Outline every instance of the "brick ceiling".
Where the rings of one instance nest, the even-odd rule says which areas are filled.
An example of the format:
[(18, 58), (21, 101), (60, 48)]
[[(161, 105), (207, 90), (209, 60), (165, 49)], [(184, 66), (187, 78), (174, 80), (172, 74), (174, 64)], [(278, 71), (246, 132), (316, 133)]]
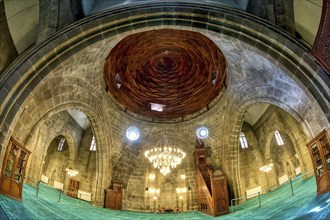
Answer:
[[(199, 111), (208, 107), (211, 101), (217, 97), (224, 84), (226, 68), (225, 58), (219, 49), (210, 39), (199, 33), (190, 31), (167, 29), (162, 29), (143, 32), (130, 35), (121, 40), (111, 51), (105, 62), (104, 69), (104, 78), (107, 85), (107, 91), (122, 105), (128, 110), (141, 115), (159, 119), (171, 119), (185, 116)], [(156, 104), (157, 110), (151, 110), (152, 103)]]

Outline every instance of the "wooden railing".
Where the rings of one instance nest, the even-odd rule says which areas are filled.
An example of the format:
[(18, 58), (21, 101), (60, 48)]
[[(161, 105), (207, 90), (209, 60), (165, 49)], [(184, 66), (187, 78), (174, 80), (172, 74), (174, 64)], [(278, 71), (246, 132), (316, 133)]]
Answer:
[[(208, 214), (214, 215), (214, 204), (212, 196), (211, 185), (209, 189), (208, 185), (205, 180), (204, 176), (201, 171), (199, 166), (199, 169), (197, 169), (197, 177), (200, 184), (199, 186), (201, 190), (200, 190), (202, 194), (203, 191), (203, 195), (200, 195), (201, 198), (199, 202), (200, 203), (199, 205), (205, 203), (205, 200), (202, 198), (204, 194), (204, 196), (206, 199), (207, 206), (203, 207), (199, 207), (202, 208), (199, 210)], [(210, 206), (210, 210), (209, 208)]]
[(205, 183), (212, 197), (211, 181), (210, 177), (210, 173), (208, 167), (204, 165), (199, 165), (199, 170), (203, 180)]
[(205, 149), (203, 145), (200, 141), (196, 141), (196, 149), (194, 153), (195, 158), (196, 170), (196, 181), (198, 196), (198, 210), (207, 214), (214, 216), (216, 216), (229, 213), (229, 205), (227, 185), (225, 175), (219, 170), (215, 170), (214, 167), (207, 162), (207, 154)]

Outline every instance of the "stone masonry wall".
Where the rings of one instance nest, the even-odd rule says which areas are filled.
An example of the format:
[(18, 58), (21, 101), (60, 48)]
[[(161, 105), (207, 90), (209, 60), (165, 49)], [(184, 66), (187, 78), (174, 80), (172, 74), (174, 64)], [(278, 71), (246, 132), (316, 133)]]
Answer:
[[(161, 208), (174, 207), (183, 208), (184, 211), (195, 210), (197, 209), (197, 196), (195, 186), (195, 171), (193, 155), (188, 155), (190, 156), (182, 161), (184, 162), (170, 172), (171, 173), (164, 176), (147, 161), (141, 157), (141, 162), (137, 168), (131, 175), (124, 193), (124, 209), (129, 210), (148, 212), (152, 212)], [(186, 191), (178, 193), (177, 188), (185, 188)], [(148, 177), (151, 173), (155, 175), (155, 179), (153, 180)], [(160, 189), (159, 193), (151, 191), (153, 189)], [(185, 176), (184, 180), (181, 175)]]
[[(306, 115), (305, 106), (310, 106), (311, 111), (306, 114), (323, 115), (315, 113), (320, 111), (316, 106), (312, 105), (311, 97), (292, 79), (278, 66), (257, 53), (249, 46), (232, 38), (212, 33), (204, 33), (217, 43), (225, 55), (228, 63), (228, 69), (227, 88), (221, 93), (220, 98), (214, 103), (212, 108), (201, 116), (183, 123), (166, 125), (138, 120), (131, 117), (119, 110), (117, 105), (113, 102), (105, 92), (102, 76), (102, 62), (110, 49), (119, 39), (115, 39), (98, 42), (88, 48), (88, 53), (82, 51), (65, 60), (58, 66), (52, 72), (30, 97), (26, 108), (14, 134), (23, 140), (29, 136), (31, 130), (53, 114), (58, 111), (73, 108), (80, 109), (90, 118), (98, 144), (98, 149), (96, 153), (96, 181), (98, 192), (97, 198), (101, 203), (104, 195), (102, 189), (109, 187), (111, 179), (123, 181), (126, 188), (132, 174), (142, 159), (138, 159), (145, 149), (156, 144), (159, 136), (163, 131), (167, 131), (174, 144), (185, 147), (188, 152), (192, 152), (195, 139), (194, 131), (198, 125), (206, 125), (210, 131), (210, 137), (204, 141), (213, 159), (214, 163), (226, 172), (231, 192), (237, 195), (243, 193), (244, 189), (237, 191), (241, 182), (240, 176), (245, 177), (239, 173), (238, 138), (243, 118), (244, 110), (251, 100), (256, 103), (261, 102), (272, 103), (290, 112), (298, 120), (302, 120), (296, 115)], [(135, 143), (128, 141), (125, 136), (125, 130), (131, 125), (137, 125), (141, 130), (141, 138)], [(310, 124), (319, 118), (311, 117)], [(323, 125), (315, 123), (315, 130)], [(235, 62), (238, 60), (244, 60), (244, 62)], [(281, 92), (291, 90), (292, 92)]]
[[(102, 205), (104, 200), (104, 188), (109, 187), (111, 179), (122, 180), (129, 190), (129, 183), (135, 172), (140, 175), (145, 169), (139, 167), (144, 161), (142, 156), (144, 150), (155, 145), (161, 133), (166, 129), (174, 145), (180, 146), (188, 152), (192, 153), (195, 140), (194, 132), (197, 126), (204, 125), (209, 128), (210, 136), (205, 142), (215, 164), (221, 168), (226, 174), (231, 192), (236, 196), (240, 196), (245, 191), (241, 189), (241, 183), (246, 177), (240, 174), (240, 167), (238, 137), (241, 128), (245, 110), (249, 105), (259, 103), (269, 103), (277, 106), (288, 112), (297, 122), (302, 124), (303, 132), (294, 127), (298, 131), (294, 134), (298, 143), (303, 143), (324, 128), (329, 128), (327, 118), (314, 96), (319, 91), (309, 91), (290, 69), (286, 69), (279, 60), (284, 58), (278, 55), (276, 60), (271, 54), (275, 52), (266, 46), (262, 47), (259, 43), (255, 44), (246, 44), (238, 38), (219, 32), (191, 26), (170, 26), (162, 23), (157, 26), (144, 26), (134, 30), (121, 31), (113, 35), (105, 33), (101, 38), (85, 41), (78, 45), (79, 49), (72, 54), (64, 52), (66, 43), (70, 46), (70, 41), (59, 45), (54, 42), (48, 47), (55, 46), (53, 50), (58, 52), (59, 59), (51, 65), (40, 83), (26, 86), (31, 90), (23, 99), (22, 104), (12, 107), (17, 110), (17, 114), (10, 118), (1, 128), (1, 140), (7, 140), (10, 135), (21, 140), (30, 148), (35, 140), (42, 137), (36, 133), (46, 120), (61, 111), (72, 108), (80, 110), (88, 116), (91, 122), (98, 146), (96, 154), (96, 188), (95, 201), (96, 205)], [(227, 87), (202, 115), (187, 121), (166, 125), (130, 116), (124, 112), (124, 108), (117, 103), (106, 93), (102, 74), (104, 59), (117, 42), (129, 34), (159, 28), (173, 28), (197, 31), (205, 35), (215, 42), (225, 55), (228, 64), (226, 85)], [(132, 143), (125, 139), (125, 130), (130, 125), (137, 125), (141, 130), (141, 136), (138, 142)], [(139, 180), (135, 194), (141, 195), (141, 191), (145, 186), (145, 182)], [(70, 34), (75, 34), (89, 25), (99, 25), (87, 23), (82, 29), (74, 29)], [(127, 206), (137, 208), (135, 201), (127, 201)], [(55, 40), (60, 42), (65, 38), (72, 40), (68, 34)], [(276, 36), (272, 41), (274, 45), (282, 45)], [(6, 93), (10, 100), (14, 92), (10, 91)], [(298, 145), (296, 151), (303, 152), (302, 145)], [(268, 34), (256, 32), (262, 38)], [(270, 150), (266, 150), (266, 159), (270, 154)], [(321, 106), (327, 110), (327, 103)], [(38, 73), (38, 65), (33, 67)], [(143, 200), (147, 197), (143, 195), (139, 199)], [(293, 68), (294, 64), (286, 65)], [(18, 117), (21, 113), (25, 117)]]
[[(68, 166), (69, 158), (69, 148), (67, 143), (66, 142), (63, 146), (63, 150), (58, 152), (57, 148), (60, 141), (63, 136), (58, 136), (52, 141), (47, 150), (47, 154), (43, 162), (43, 168), (42, 175), (48, 176), (49, 180), (48, 184), (52, 186), (53, 186), (55, 181), (60, 182), (64, 184), (67, 176), (66, 173), (66, 168), (70, 166)], [(63, 189), (67, 189), (68, 185)]]
[(244, 191), (260, 186), (263, 181), (263, 177), (260, 174), (259, 166), (260, 167), (264, 165), (264, 157), (262, 149), (259, 144), (258, 139), (254, 131), (252, 126), (247, 123), (243, 123), (241, 131), (244, 133), (246, 138), (248, 142), (248, 149), (242, 149), (239, 143), (239, 149), (240, 147), (239, 153), (239, 157), (240, 175), (245, 177), (241, 179), (240, 185), (241, 184), (242, 191)]
[[(95, 185), (96, 177), (96, 152), (90, 150), (90, 146), (93, 134), (91, 128), (88, 128), (84, 133), (80, 127), (71, 127), (70, 133), (74, 133), (78, 131), (80, 136), (78, 146), (78, 152), (74, 158), (71, 158), (69, 150), (71, 143), (69, 145), (67, 139), (64, 145), (62, 151), (58, 151), (57, 148), (60, 140), (63, 136), (62, 135), (55, 137), (49, 145), (50, 146), (40, 146), (46, 149), (42, 163), (42, 172), (39, 171), (40, 167), (36, 166), (30, 168), (29, 173), (39, 173), (46, 176), (50, 178), (48, 185), (53, 185), (55, 180), (64, 184), (64, 189), (68, 190), (69, 180), (74, 179), (80, 182), (79, 189), (83, 191), (95, 194), (96, 189)], [(67, 174), (65, 169), (70, 167), (74, 169), (74, 170), (78, 171), (78, 175), (74, 177), (71, 177)], [(56, 115), (51, 118), (56, 118), (56, 121), (61, 123), (64, 125), (67, 125), (68, 121), (58, 115)], [(44, 125), (41, 127), (44, 129), (54, 129), (52, 125), (48, 123), (48, 126)], [(35, 177), (38, 181), (40, 177)], [(30, 177), (30, 181), (32, 182), (32, 177)], [(68, 115), (67, 111), (64, 115)], [(63, 115), (65, 113), (59, 113)], [(63, 133), (66, 130), (62, 130)], [(60, 130), (59, 134), (62, 134)], [(57, 127), (59, 123), (56, 124)]]
[[(74, 163), (74, 167), (79, 173), (75, 179), (79, 181), (80, 183), (79, 189), (83, 191), (95, 194), (96, 190), (96, 156), (96, 152), (94, 151), (90, 151), (90, 147), (93, 135), (92, 129), (90, 126), (84, 133), (82, 139), (79, 149), (77, 159)], [(97, 151), (99, 146), (96, 146)]]
[[(63, 163), (69, 165), (74, 162), (77, 155), (78, 148), (80, 144), (83, 132), (81, 128), (76, 122), (70, 115), (67, 111), (63, 111), (54, 115), (46, 120), (42, 125), (31, 132), (29, 138), (26, 140), (25, 145), (32, 152), (29, 159), (27, 169), (27, 173), (28, 179), (31, 183), (35, 183), (36, 181), (40, 180), (41, 172), (42, 167), (46, 165), (53, 160), (50, 156), (50, 152), (55, 153), (57, 152), (51, 151), (52, 147), (58, 149), (52, 145), (58, 145), (59, 140), (57, 140), (60, 135), (66, 139), (67, 157), (60, 157), (61, 159), (57, 158), (55, 163), (61, 167)], [(24, 140), (19, 139), (20, 143), (24, 143)], [(50, 177), (51, 173), (47, 172), (47, 176)], [(56, 157), (57, 153), (53, 155)], [(58, 168), (57, 171), (62, 169)], [(52, 168), (53, 171), (56, 168)]]
[[(244, 123), (242, 127), (242, 132), (244, 132), (250, 146), (246, 149), (240, 149), (239, 157), (241, 177), (242, 176), (246, 177), (241, 180), (241, 188), (243, 192), (261, 185), (264, 192), (277, 187), (279, 183), (278, 178), (287, 174), (290, 179), (295, 178), (295, 169), (301, 167), (303, 174), (312, 168), (312, 164), (307, 147), (305, 146), (306, 140), (301, 143), (299, 139), (303, 133), (302, 127), (287, 113), (278, 107), (270, 106), (264, 115), (254, 126)], [(284, 144), (283, 146), (278, 146), (274, 134), (275, 130), (279, 130), (283, 140)], [(270, 163), (274, 165), (272, 170), (266, 174), (260, 171), (259, 168)]]

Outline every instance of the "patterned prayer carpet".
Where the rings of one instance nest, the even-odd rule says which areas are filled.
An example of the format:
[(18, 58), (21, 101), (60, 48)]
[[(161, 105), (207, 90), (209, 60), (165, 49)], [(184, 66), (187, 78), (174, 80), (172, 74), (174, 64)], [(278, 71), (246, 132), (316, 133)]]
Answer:
[(292, 194), (289, 182), (268, 193), (260, 196), (261, 206), (259, 208), (259, 201), (258, 197), (249, 200), (239, 205), (232, 207), (233, 212), (227, 215), (219, 216), (215, 218), (196, 211), (173, 214), (159, 214), (124, 211), (118, 211), (91, 206), (90, 203), (69, 197), (69, 196), (62, 194), (59, 203), (59, 192), (51, 187), (41, 184), (37, 199), (36, 194), (36, 188), (25, 184), (23, 192), (23, 202), (18, 202), (0, 194), (0, 220), (15, 219), (50, 219), (48, 220), (59, 219), (141, 219), (147, 220), (150, 219), (187, 219), (191, 220), (198, 219), (291, 219), (325, 219), (330, 219), (330, 192), (316, 197), (316, 191), (315, 178), (313, 177), (306, 180), (300, 179), (293, 181), (294, 197)]

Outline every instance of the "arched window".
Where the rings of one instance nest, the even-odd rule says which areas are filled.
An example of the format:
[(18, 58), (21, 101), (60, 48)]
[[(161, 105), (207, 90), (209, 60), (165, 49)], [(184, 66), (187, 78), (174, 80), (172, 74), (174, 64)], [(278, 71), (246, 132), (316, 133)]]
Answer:
[(90, 147), (90, 151), (96, 151), (96, 144), (95, 137), (93, 136)]
[(60, 140), (60, 142), (59, 142), (57, 150), (60, 151), (64, 150), (63, 149), (64, 143), (65, 143), (65, 139), (63, 136)]
[(240, 134), (239, 141), (240, 139), (241, 148), (248, 148), (248, 145), (247, 140), (244, 133), (242, 131)]
[(277, 129), (274, 133), (276, 140), (278, 145), (280, 146), (284, 145), (283, 139), (282, 138), (278, 130)]

